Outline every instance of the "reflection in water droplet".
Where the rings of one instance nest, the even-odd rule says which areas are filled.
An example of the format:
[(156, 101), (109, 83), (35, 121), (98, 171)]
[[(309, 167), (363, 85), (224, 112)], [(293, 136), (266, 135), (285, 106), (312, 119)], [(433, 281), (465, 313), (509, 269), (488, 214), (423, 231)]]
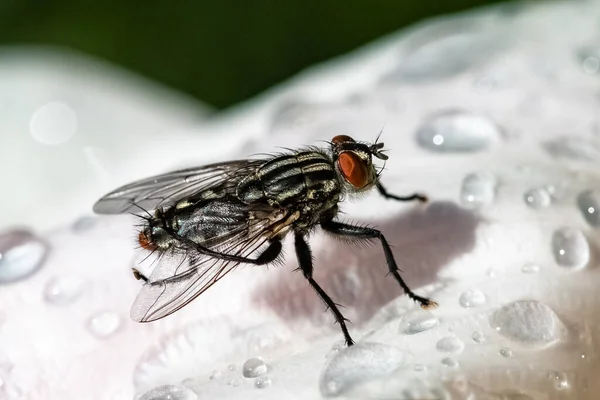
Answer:
[(439, 319), (432, 313), (425, 310), (419, 309), (408, 312), (401, 317), (399, 328), (400, 333), (409, 335), (419, 333), (430, 329), (438, 325)]
[(565, 390), (569, 388), (569, 383), (566, 374), (562, 372), (558, 371), (550, 371), (547, 375), (548, 378), (552, 381), (553, 385), (556, 390)]
[(585, 267), (588, 263), (590, 258), (590, 250), (588, 241), (582, 232), (573, 228), (560, 228), (553, 233), (552, 240), (552, 249), (554, 257), (558, 265), (567, 268), (577, 269)]
[(447, 367), (452, 368), (457, 368), (459, 365), (458, 361), (450, 357), (446, 357), (441, 360), (441, 364)]
[(537, 264), (528, 263), (528, 264), (523, 265), (521, 269), (522, 272), (527, 274), (539, 272), (540, 268)]
[(32, 234), (25, 231), (15, 230), (0, 234), (0, 283), (8, 283), (17, 281), (26, 278), (39, 270), (43, 263), (47, 254), (48, 248), (46, 244)]
[(182, 386), (172, 385), (165, 385), (153, 389), (147, 392), (138, 399), (141, 400), (197, 400), (198, 398), (197, 394), (190, 389)]
[(406, 365), (409, 357), (408, 354), (394, 347), (376, 343), (359, 343), (342, 350), (330, 361), (321, 376), (319, 385), (321, 394), (325, 397), (333, 397), (342, 395), (357, 385), (378, 378), (382, 378), (387, 376)]
[(83, 282), (80, 278), (64, 276), (56, 277), (50, 279), (47, 283), (44, 290), (44, 298), (49, 303), (59, 305), (66, 305), (71, 303), (77, 299), (81, 295)]
[(209, 378), (209, 379), (213, 380), (220, 379), (222, 375), (220, 371), (218, 370), (213, 370)]
[(432, 116), (419, 127), (416, 133), (416, 141), (423, 148), (431, 151), (440, 152), (473, 152), (483, 150), (487, 148), (494, 143), (499, 141), (501, 137), (500, 130), (497, 125), (486, 117), (479, 115), (466, 112), (454, 111), (447, 111)]
[(470, 208), (476, 208), (493, 202), (495, 196), (496, 184), (496, 179), (492, 174), (486, 173), (473, 173), (467, 175), (463, 180), (461, 188), (460, 199), (462, 204)]
[(254, 384), (256, 388), (261, 389), (268, 388), (270, 385), (271, 387), (272, 382), (270, 378), (266, 376), (260, 376), (255, 379), (255, 383)]
[(38, 142), (48, 145), (54, 145), (62, 143), (70, 139), (76, 133), (77, 125), (77, 117), (74, 111), (68, 105), (58, 102), (50, 102), (37, 109), (32, 116), (30, 123), (30, 133)]
[(509, 348), (505, 347), (500, 349), (500, 353), (503, 357), (507, 358), (512, 356), (512, 350)]
[(564, 329), (564, 326), (558, 317), (550, 307), (538, 301), (516, 301), (508, 304), (495, 311), (490, 318), (490, 326), (507, 339), (525, 345), (545, 347), (559, 340)]
[(436, 349), (441, 352), (448, 353), (461, 353), (464, 349), (464, 343), (456, 337), (448, 336), (450, 337), (445, 337), (439, 340), (436, 345)]
[(472, 340), (477, 343), (483, 343), (485, 340), (485, 338), (482, 332), (478, 331), (474, 331), (472, 334)]
[(481, 306), (486, 303), (486, 298), (484, 294), (480, 291), (476, 289), (472, 289), (474, 290), (469, 290), (462, 293), (459, 299), (459, 302), (462, 307), (468, 308), (473, 307), (477, 307)]
[(550, 194), (546, 188), (536, 188), (528, 190), (524, 195), (525, 202), (529, 207), (534, 209), (538, 209), (546, 207), (550, 205), (552, 201)]
[(257, 377), (266, 373), (267, 371), (267, 367), (265, 363), (261, 360), (257, 358), (250, 358), (243, 364), (242, 371), (243, 376), (247, 378), (252, 378)]
[(578, 195), (577, 200), (577, 204), (579, 209), (583, 216), (586, 220), (591, 226), (596, 228), (600, 227), (600, 191), (596, 190), (586, 190)]
[(589, 57), (588, 57), (583, 60), (582, 67), (584, 71), (585, 72), (589, 74), (593, 74), (597, 73), (600, 69), (600, 59), (599, 59), (595, 57), (591, 56)]
[(90, 332), (95, 336), (99, 338), (106, 338), (114, 334), (120, 327), (122, 322), (120, 317), (117, 313), (110, 311), (101, 311), (96, 314), (89, 319), (87, 325)]

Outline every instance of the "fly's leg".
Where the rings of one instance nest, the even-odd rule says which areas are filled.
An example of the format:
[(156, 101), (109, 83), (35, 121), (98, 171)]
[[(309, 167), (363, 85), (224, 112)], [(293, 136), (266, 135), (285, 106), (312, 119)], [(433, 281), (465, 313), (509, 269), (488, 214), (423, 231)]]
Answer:
[(429, 299), (416, 295), (406, 284), (400, 275), (399, 270), (390, 247), (383, 234), (378, 230), (366, 227), (360, 227), (333, 221), (321, 223), (322, 228), (326, 231), (334, 234), (361, 239), (379, 239), (382, 245), (388, 267), (390, 272), (410, 298), (419, 303), (422, 308), (427, 309), (436, 307), (437, 303)]
[(412, 201), (417, 200), (420, 202), (427, 202), (428, 200), (427, 196), (416, 193), (409, 196), (398, 196), (388, 193), (384, 186), (378, 181), (376, 185), (380, 194), (387, 199), (391, 199), (399, 201)]
[(301, 234), (297, 233), (295, 235), (295, 249), (300, 268), (309, 283), (327, 306), (333, 313), (337, 323), (339, 323), (345, 339), (347, 346), (353, 345), (354, 343), (348, 331), (346, 324), (347, 319), (343, 317), (336, 304), (316, 282), (313, 278), (313, 273), (312, 254), (309, 245)]

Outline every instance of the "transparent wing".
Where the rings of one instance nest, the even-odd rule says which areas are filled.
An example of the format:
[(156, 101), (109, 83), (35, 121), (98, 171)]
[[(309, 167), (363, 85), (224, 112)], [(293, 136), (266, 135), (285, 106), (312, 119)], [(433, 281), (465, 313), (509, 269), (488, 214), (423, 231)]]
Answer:
[(94, 212), (100, 214), (118, 214), (141, 211), (139, 209), (151, 210), (172, 205), (183, 199), (196, 196), (200, 192), (219, 187), (223, 189), (230, 187), (235, 187), (234, 182), (264, 162), (259, 160), (239, 160), (220, 163), (194, 168), (180, 170), (148, 178), (123, 186), (104, 196), (96, 202), (93, 208)]
[[(180, 249), (178, 253), (161, 256), (149, 279), (143, 286), (135, 300), (131, 310), (131, 319), (140, 322), (150, 322), (167, 316), (184, 307), (239, 265), (239, 263), (214, 258), (200, 254), (193, 250), (186, 250)], [(284, 226), (276, 227), (272, 220), (266, 218), (255, 221), (249, 234), (246, 226), (228, 237), (226, 242), (219, 245), (219, 252), (245, 257), (250, 257), (260, 253), (269, 245), (268, 240), (270, 235)]]

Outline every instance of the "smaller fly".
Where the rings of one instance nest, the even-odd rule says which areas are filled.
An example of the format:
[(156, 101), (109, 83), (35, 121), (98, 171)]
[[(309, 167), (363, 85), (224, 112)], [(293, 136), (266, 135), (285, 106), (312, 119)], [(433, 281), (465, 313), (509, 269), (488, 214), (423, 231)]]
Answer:
[(120, 214), (143, 210), (147, 215), (138, 215), (142, 220), (138, 235), (139, 246), (150, 254), (157, 255), (155, 267), (148, 274), (134, 268), (134, 276), (145, 282), (131, 309), (131, 317), (138, 322), (150, 322), (167, 316), (185, 306), (240, 264), (264, 265), (280, 261), (283, 237), (293, 235), (296, 255), (300, 269), (309, 283), (332, 312), (343, 333), (347, 346), (354, 343), (348, 331), (345, 319), (334, 302), (313, 278), (313, 260), (307, 237), (317, 226), (331, 234), (351, 240), (378, 240), (381, 244), (389, 270), (408, 296), (425, 308), (434, 308), (437, 303), (413, 293), (403, 280), (388, 242), (379, 230), (337, 221), (339, 203), (347, 197), (376, 188), (385, 198), (401, 201), (426, 201), (425, 197), (418, 194), (402, 197), (388, 193), (380, 181), (373, 159), (387, 160), (382, 143), (359, 142), (346, 135), (338, 135), (333, 138), (326, 149), (311, 147), (260, 159), (248, 159), (221, 163), (177, 171), (134, 182), (107, 194), (94, 205), (94, 212), (101, 214)]

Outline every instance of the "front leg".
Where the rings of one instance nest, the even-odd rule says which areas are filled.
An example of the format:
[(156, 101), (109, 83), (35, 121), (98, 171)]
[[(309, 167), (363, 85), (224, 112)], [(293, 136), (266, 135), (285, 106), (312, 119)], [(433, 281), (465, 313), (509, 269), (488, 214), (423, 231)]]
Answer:
[(376, 185), (378, 190), (382, 196), (388, 199), (393, 199), (399, 201), (410, 201), (417, 200), (421, 202), (427, 202), (428, 198), (424, 195), (419, 194), (415, 193), (409, 196), (398, 196), (388, 193), (384, 186), (378, 181)]
[(427, 309), (436, 307), (437, 303), (429, 299), (416, 295), (406, 284), (400, 275), (399, 270), (388, 242), (380, 231), (372, 228), (355, 226), (334, 221), (321, 223), (322, 228), (326, 231), (338, 235), (367, 240), (372, 239), (379, 239), (382, 245), (387, 264), (390, 272), (394, 277), (409, 297), (420, 304), (422, 308)]

